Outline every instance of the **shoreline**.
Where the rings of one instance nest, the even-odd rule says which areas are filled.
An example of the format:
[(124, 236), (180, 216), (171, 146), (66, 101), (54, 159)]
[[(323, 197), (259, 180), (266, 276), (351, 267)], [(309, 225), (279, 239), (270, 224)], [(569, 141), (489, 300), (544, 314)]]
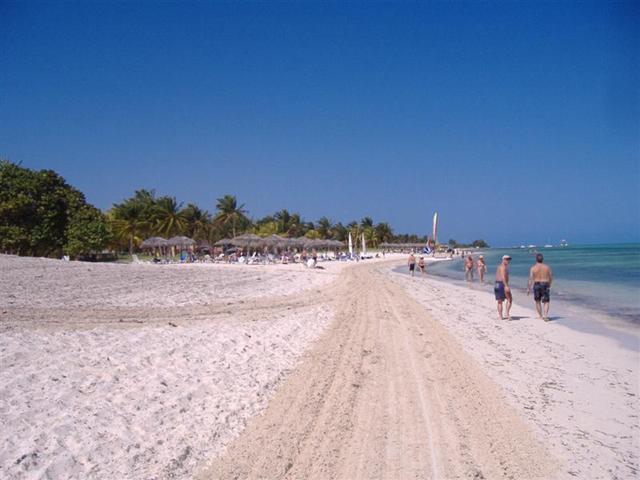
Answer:
[[(580, 299), (555, 296), (552, 290), (550, 315), (552, 322), (556, 322), (572, 330), (605, 336), (618, 341), (625, 348), (640, 352), (640, 326), (635, 319), (630, 321), (624, 316), (619, 315), (584, 304)], [(427, 276), (447, 284), (483, 293), (490, 296), (493, 301), (492, 281), (485, 280), (484, 284), (480, 284), (477, 280), (469, 284), (465, 281), (439, 272), (433, 272), (427, 269)], [(516, 287), (512, 287), (514, 294), (514, 300), (513, 305), (528, 309), (535, 310), (533, 296), (527, 296), (526, 289)], [(396, 266), (393, 271), (400, 274), (408, 274), (402, 266)], [(533, 317), (537, 320), (535, 312)], [(585, 319), (591, 320), (586, 323)]]
[(498, 320), (493, 295), (482, 290), (455, 285), (437, 278), (413, 278), (399, 271), (396, 265), (386, 270), (391, 280), (398, 283), (449, 331), (501, 389), (506, 400), (518, 410), (534, 429), (538, 437), (563, 463), (562, 471), (555, 478), (635, 478), (639, 470), (637, 453), (640, 446), (640, 423), (638, 419), (639, 374), (640, 356), (636, 349), (621, 348), (618, 338), (592, 331), (569, 330), (565, 320), (546, 323), (538, 319), (532, 301), (529, 307), (514, 303), (511, 322)]

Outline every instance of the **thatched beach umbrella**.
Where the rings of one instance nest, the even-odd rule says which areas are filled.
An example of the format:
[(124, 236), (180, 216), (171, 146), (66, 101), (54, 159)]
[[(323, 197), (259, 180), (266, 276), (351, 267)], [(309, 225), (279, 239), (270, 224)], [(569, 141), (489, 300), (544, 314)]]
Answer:
[(223, 238), (214, 243), (214, 246), (222, 246), (231, 245), (232, 243), (231, 239), (225, 238)]
[(262, 239), (264, 245), (270, 247), (275, 247), (280, 245), (285, 239), (275, 234), (269, 236)]
[(150, 237), (141, 243), (140, 247), (144, 249), (149, 249), (163, 247), (170, 245), (167, 240), (161, 237)]
[(232, 239), (230, 243), (235, 246), (246, 247), (247, 249), (248, 254), (251, 248), (251, 247), (255, 247), (260, 245), (263, 241), (262, 237), (251, 233), (247, 233), (239, 236)]
[(306, 237), (303, 236), (299, 237), (292, 239), (292, 245), (296, 246), (297, 247), (304, 247), (306, 243), (309, 239)]
[(236, 237), (231, 239), (230, 244), (238, 246), (245, 246), (256, 245), (262, 241), (262, 237), (251, 233), (247, 233)]
[(188, 237), (184, 236), (176, 236), (167, 240), (168, 244), (168, 245), (172, 246), (181, 247), (186, 247), (190, 246), (195, 245), (196, 242), (192, 239)]

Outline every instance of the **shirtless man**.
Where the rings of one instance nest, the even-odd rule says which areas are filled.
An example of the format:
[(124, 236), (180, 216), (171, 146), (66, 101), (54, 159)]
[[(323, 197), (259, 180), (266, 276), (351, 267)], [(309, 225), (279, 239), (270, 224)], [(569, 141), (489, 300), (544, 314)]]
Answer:
[(473, 281), (473, 277), (474, 261), (472, 255), (469, 254), (465, 259), (464, 263), (465, 277), (465, 278), (467, 282), (471, 282)]
[[(529, 277), (527, 294), (530, 295), (533, 285), (534, 298), (538, 317), (547, 322), (549, 321), (550, 291), (552, 280), (552, 272), (549, 266), (543, 264), (543, 255), (539, 252), (536, 256), (536, 263), (531, 267)], [(542, 304), (544, 304), (544, 315), (543, 312)]]
[(411, 276), (414, 276), (415, 267), (416, 261), (413, 252), (411, 252), (408, 259), (408, 266), (411, 273)]
[(496, 271), (494, 291), (497, 304), (497, 309), (500, 320), (504, 319), (503, 314), (503, 302), (506, 298), (506, 319), (510, 321), (510, 310), (512, 303), (512, 296), (509, 285), (509, 263), (512, 257), (508, 255), (504, 255), (501, 262)]

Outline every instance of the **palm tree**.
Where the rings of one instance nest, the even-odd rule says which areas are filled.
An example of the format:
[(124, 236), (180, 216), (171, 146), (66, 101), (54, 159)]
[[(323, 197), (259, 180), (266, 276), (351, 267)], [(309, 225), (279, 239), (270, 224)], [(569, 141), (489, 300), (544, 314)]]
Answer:
[(139, 203), (133, 202), (115, 206), (111, 213), (114, 230), (116, 236), (119, 240), (128, 242), (129, 254), (133, 254), (134, 244), (141, 240), (142, 235), (149, 230), (150, 224), (146, 209)]
[(302, 224), (302, 220), (299, 213), (295, 213), (290, 216), (289, 223), (287, 231), (287, 235), (290, 237), (295, 237), (300, 236), (304, 233), (303, 231), (304, 229)]
[(376, 234), (378, 241), (383, 242), (391, 242), (393, 238), (393, 232), (389, 224), (385, 222), (380, 222), (375, 226)]
[(181, 212), (182, 216), (187, 223), (186, 232), (189, 237), (199, 240), (208, 237), (208, 231), (210, 227), (211, 216), (208, 211), (200, 209), (197, 205), (190, 203)]
[(373, 222), (372, 218), (367, 216), (361, 219), (360, 226), (364, 229), (373, 227)]
[(322, 217), (318, 220), (316, 229), (320, 234), (322, 238), (326, 239), (331, 238), (332, 234), (332, 226), (330, 220), (326, 217)]
[(376, 229), (372, 227), (366, 227), (363, 231), (365, 238), (366, 242), (374, 248), (378, 247), (379, 240)]
[(156, 200), (156, 204), (154, 210), (155, 230), (157, 234), (169, 237), (180, 234), (185, 233), (187, 222), (182, 211), (180, 211), (180, 204), (176, 201), (175, 197), (164, 196)]
[(291, 216), (287, 209), (283, 209), (273, 214), (273, 219), (277, 222), (278, 226), (278, 233), (286, 233), (290, 226)]
[(236, 196), (227, 194), (217, 200), (216, 209), (217, 207), (218, 212), (214, 220), (219, 224), (226, 226), (230, 224), (232, 228), (233, 237), (236, 237), (236, 224), (240, 221), (246, 221), (248, 220), (245, 214), (248, 213), (244, 209), (244, 204), (238, 206)]
[(360, 225), (357, 222), (353, 221), (346, 226), (347, 229), (351, 234), (354, 242), (356, 242), (360, 235), (361, 231)]

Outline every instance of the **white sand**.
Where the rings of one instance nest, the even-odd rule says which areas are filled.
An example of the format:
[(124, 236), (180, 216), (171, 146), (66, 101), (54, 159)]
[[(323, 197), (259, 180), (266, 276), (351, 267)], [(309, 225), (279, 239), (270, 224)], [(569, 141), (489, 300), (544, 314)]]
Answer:
[[(515, 299), (530, 304), (531, 309), (515, 305), (511, 313), (518, 321), (502, 322), (497, 319), (496, 305), (492, 293), (458, 286), (431, 278), (412, 277), (385, 269), (385, 274), (401, 285), (455, 336), (463, 347), (503, 390), (505, 399), (526, 417), (542, 442), (564, 463), (562, 471), (563, 478), (591, 478), (622, 479), (637, 478), (640, 446), (639, 397), (640, 357), (638, 351), (625, 348), (612, 338), (576, 331), (563, 326), (562, 320), (546, 323), (537, 319), (532, 299)], [(631, 327), (627, 334), (639, 338), (639, 332)]]
[(100, 308), (123, 307), (168, 307), (213, 304), (225, 299), (270, 297), (276, 295), (288, 295), (309, 288), (320, 287), (329, 283), (334, 279), (335, 273), (345, 266), (345, 262), (331, 262), (321, 263), (327, 270), (315, 270), (312, 275), (300, 264), (274, 265), (202, 264), (116, 264), (76, 262), (68, 262), (39, 258), (29, 258), (0, 255), (0, 306), (18, 308), (59, 308), (82, 307)]
[[(271, 396), (334, 317), (323, 294), (330, 292), (349, 308), (349, 293), (329, 286), (347, 264), (340, 262), (325, 263), (326, 270), (308, 270), (299, 265), (263, 266), (211, 265), (105, 265), (0, 256), (0, 478), (191, 478), (200, 465), (213, 459), (242, 431), (248, 419), (262, 411)], [(625, 349), (611, 338), (570, 330), (559, 322), (547, 324), (536, 320), (532, 308), (514, 307), (512, 314), (521, 319), (510, 323), (497, 321), (492, 294), (429, 279), (398, 274), (381, 265), (384, 275), (401, 285), (441, 323), (499, 387), (506, 401), (520, 413), (543, 444), (564, 463), (558, 478), (636, 478), (638, 473), (639, 423), (638, 352)]]
[[(331, 318), (331, 312), (320, 302), (313, 302), (313, 289), (331, 282), (344, 263), (325, 263), (326, 270), (309, 270), (300, 265), (271, 266), (165, 265), (107, 265), (0, 256), (0, 420), (0, 478), (188, 478), (196, 463), (212, 456), (242, 430), (247, 419), (263, 408), (279, 381), (292, 369), (301, 353), (321, 333)], [(306, 296), (297, 304), (295, 295), (289, 301), (273, 300), (295, 292)], [(265, 298), (259, 309), (250, 307), (256, 298)], [(119, 315), (134, 323), (117, 323)]]

